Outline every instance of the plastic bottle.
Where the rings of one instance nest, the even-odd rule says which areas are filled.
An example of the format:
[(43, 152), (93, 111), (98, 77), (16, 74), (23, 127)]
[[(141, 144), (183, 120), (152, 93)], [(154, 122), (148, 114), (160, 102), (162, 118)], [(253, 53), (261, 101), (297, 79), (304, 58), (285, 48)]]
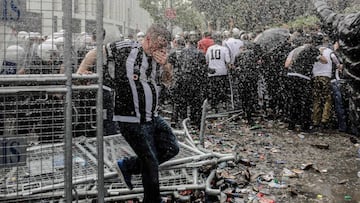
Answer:
[(281, 180), (281, 184), (283, 185), (287, 185), (289, 182), (289, 177), (287, 176), (282, 176)]
[(257, 198), (259, 201), (257, 202), (262, 203), (275, 203), (275, 200), (269, 199), (264, 196), (264, 194), (260, 193), (257, 194)]
[(301, 139), (304, 139), (306, 137), (302, 134), (298, 134), (297, 136)]
[(318, 194), (317, 197), (318, 200), (322, 200), (323, 198), (324, 197), (320, 194)]
[(349, 195), (345, 195), (344, 198), (345, 201), (351, 201), (352, 199), (353, 198)]

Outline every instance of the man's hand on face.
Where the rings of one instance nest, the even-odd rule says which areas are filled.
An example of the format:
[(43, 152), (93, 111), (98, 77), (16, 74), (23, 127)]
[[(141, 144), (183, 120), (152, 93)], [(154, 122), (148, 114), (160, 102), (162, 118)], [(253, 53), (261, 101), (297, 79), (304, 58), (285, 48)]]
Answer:
[(161, 49), (154, 51), (152, 55), (156, 62), (160, 64), (161, 65), (165, 65), (167, 62), (167, 55), (165, 47), (164, 49)]

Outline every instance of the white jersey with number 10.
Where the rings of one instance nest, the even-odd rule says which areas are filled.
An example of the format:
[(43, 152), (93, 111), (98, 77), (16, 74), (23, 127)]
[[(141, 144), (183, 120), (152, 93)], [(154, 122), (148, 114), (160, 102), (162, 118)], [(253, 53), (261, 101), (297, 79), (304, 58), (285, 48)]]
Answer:
[(206, 60), (210, 69), (215, 69), (215, 73), (209, 74), (208, 77), (215, 76), (227, 75), (227, 65), (230, 61), (230, 58), (229, 51), (226, 47), (216, 44), (209, 47), (206, 53)]

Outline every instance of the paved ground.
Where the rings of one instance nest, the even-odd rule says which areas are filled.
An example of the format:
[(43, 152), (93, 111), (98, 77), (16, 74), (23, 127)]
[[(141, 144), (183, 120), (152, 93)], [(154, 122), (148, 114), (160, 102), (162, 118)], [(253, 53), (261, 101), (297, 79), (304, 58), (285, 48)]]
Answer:
[[(331, 130), (308, 134), (303, 134), (296, 131), (287, 131), (286, 124), (276, 121), (258, 121), (258, 126), (252, 129), (241, 120), (235, 121), (224, 118), (207, 121), (205, 148), (225, 153), (236, 152), (239, 156), (240, 162), (218, 165), (217, 186), (223, 190), (222, 201), (233, 202), (269, 202), (273, 200), (277, 203), (282, 202), (292, 203), (299, 202), (331, 202), (335, 203), (346, 202), (360, 202), (360, 150), (358, 139), (350, 139), (350, 135)], [(194, 132), (194, 138), (198, 137)]]

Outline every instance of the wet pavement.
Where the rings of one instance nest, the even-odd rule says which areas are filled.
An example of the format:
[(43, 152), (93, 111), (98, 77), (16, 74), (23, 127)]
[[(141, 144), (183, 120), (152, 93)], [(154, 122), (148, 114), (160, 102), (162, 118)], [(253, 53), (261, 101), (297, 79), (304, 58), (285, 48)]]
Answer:
[[(220, 188), (222, 193), (220, 202), (274, 202), (278, 203), (324, 202), (334, 203), (349, 202), (360, 203), (360, 178), (358, 173), (360, 169), (360, 155), (358, 151), (360, 147), (358, 138), (350, 139), (350, 135), (332, 130), (328, 130), (315, 133), (302, 133), (295, 131), (288, 131), (285, 124), (278, 121), (258, 120), (257, 126), (250, 127), (241, 118), (236, 121), (223, 117), (206, 121), (205, 148), (211, 150), (223, 153), (237, 153), (237, 163), (231, 162), (218, 164), (216, 176), (213, 181), (213, 188)], [(193, 139), (198, 139), (198, 133), (193, 131)], [(216, 197), (209, 202), (217, 202)]]

